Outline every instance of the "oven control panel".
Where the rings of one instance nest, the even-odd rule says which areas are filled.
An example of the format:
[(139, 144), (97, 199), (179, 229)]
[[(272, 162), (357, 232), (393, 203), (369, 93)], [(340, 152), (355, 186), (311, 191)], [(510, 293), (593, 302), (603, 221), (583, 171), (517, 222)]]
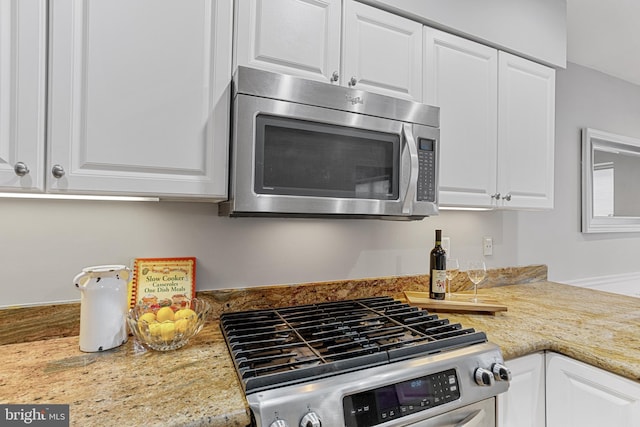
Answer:
[(423, 138), (418, 138), (418, 166), (417, 199), (419, 201), (424, 201), (435, 202), (436, 198), (436, 144), (435, 140)]
[(409, 380), (346, 396), (343, 398), (344, 418), (346, 427), (369, 427), (447, 403), (460, 399), (460, 394), (458, 378), (454, 369), (450, 369), (430, 375)]

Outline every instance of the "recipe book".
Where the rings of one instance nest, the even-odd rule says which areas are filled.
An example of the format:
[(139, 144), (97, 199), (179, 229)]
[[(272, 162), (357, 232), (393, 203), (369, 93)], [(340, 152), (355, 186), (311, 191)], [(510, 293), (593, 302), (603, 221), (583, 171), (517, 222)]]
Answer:
[(196, 257), (181, 257), (179, 258), (136, 258), (133, 262), (133, 271), (130, 289), (130, 307), (140, 304), (149, 310), (154, 311), (161, 307), (168, 306), (175, 310), (186, 307), (189, 300), (195, 297), (196, 287)]

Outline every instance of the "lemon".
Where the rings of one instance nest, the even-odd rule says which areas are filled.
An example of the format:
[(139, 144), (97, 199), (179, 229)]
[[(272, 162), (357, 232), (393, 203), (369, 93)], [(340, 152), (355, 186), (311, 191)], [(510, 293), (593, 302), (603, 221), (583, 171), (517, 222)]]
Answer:
[(175, 316), (173, 310), (169, 307), (162, 307), (157, 311), (156, 316), (156, 320), (161, 323), (168, 320), (173, 321)]
[(163, 340), (168, 341), (173, 340), (175, 336), (175, 323), (171, 322), (160, 323), (161, 327), (161, 336)]
[(156, 321), (156, 317), (154, 313), (150, 312), (146, 312), (148, 313), (145, 313), (138, 318), (138, 322), (154, 323)]
[(150, 334), (154, 339), (161, 338), (162, 334), (162, 324), (158, 323), (151, 323), (147, 326), (149, 326), (149, 332)]
[(175, 320), (182, 319), (186, 319), (190, 321), (195, 322), (197, 315), (195, 311), (191, 309), (187, 308), (186, 309), (182, 309), (178, 310), (175, 314)]
[(191, 326), (189, 320), (184, 318), (180, 318), (182, 319), (177, 319), (174, 324), (175, 326), (175, 331), (176, 333), (185, 334), (190, 327)]

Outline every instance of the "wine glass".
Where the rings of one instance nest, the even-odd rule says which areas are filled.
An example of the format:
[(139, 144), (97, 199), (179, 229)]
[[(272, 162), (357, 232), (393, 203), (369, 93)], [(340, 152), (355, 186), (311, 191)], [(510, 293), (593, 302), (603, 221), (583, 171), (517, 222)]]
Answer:
[(485, 279), (486, 273), (486, 267), (484, 261), (470, 261), (468, 264), (467, 274), (469, 278), (474, 284), (474, 297), (471, 301), (478, 302), (477, 293), (477, 285)]
[(459, 272), (459, 261), (455, 258), (446, 258), (446, 276), (448, 284), (447, 298), (452, 298), (451, 285), (451, 281), (456, 277)]

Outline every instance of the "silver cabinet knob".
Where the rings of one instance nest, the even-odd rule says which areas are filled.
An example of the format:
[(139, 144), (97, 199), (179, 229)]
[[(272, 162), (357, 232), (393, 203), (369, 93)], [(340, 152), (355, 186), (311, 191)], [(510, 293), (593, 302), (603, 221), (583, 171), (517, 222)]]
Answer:
[(356, 85), (357, 81), (356, 77), (354, 76), (352, 76), (349, 81), (348, 84), (349, 87), (352, 87)]
[(504, 365), (499, 363), (494, 363), (492, 367), (492, 371), (494, 375), (494, 378), (498, 381), (511, 381), (512, 377), (512, 375), (510, 369)]
[(494, 193), (496, 194), (492, 194), (491, 197), (493, 199), (499, 200), (501, 196), (500, 193)]
[(16, 175), (21, 177), (26, 175), (30, 173), (29, 169), (25, 163), (21, 162), (17, 162), (14, 166), (14, 171)]
[(507, 194), (507, 195), (502, 197), (504, 200), (509, 201), (511, 200), (511, 194)]
[(315, 412), (309, 412), (301, 419), (300, 423), (300, 427), (321, 427), (321, 422), (318, 416)]
[(331, 82), (337, 82), (339, 78), (339, 74), (338, 71), (334, 71), (330, 79)]
[(57, 164), (53, 166), (51, 171), (53, 176), (53, 177), (58, 178), (58, 179), (63, 177), (65, 174), (64, 168), (61, 165)]

